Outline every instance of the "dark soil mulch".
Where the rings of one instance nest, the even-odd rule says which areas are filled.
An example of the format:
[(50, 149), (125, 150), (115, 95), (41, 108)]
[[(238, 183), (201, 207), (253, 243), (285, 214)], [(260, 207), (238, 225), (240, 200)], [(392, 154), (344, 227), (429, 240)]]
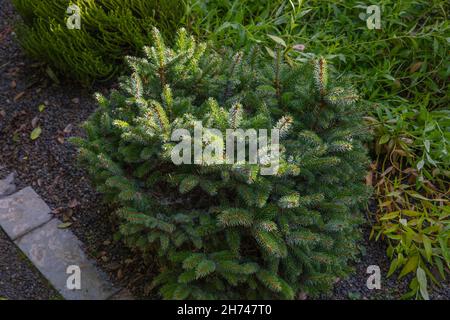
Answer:
[[(119, 242), (112, 241), (116, 230), (110, 219), (111, 209), (101, 201), (101, 197), (91, 186), (87, 174), (76, 166), (76, 149), (66, 141), (68, 137), (83, 134), (80, 124), (89, 116), (96, 107), (92, 94), (95, 90), (108, 94), (105, 88), (83, 89), (68, 82), (63, 82), (57, 85), (46, 77), (43, 66), (30, 61), (23, 55), (11, 29), (13, 21), (18, 18), (14, 14), (9, 0), (0, 0), (1, 13), (0, 26), (0, 166), (4, 166), (4, 171), (16, 171), (19, 186), (31, 185), (53, 210), (53, 214), (63, 220), (72, 222), (71, 230), (77, 235), (84, 244), (87, 252), (108, 273), (116, 284), (128, 287), (137, 298), (157, 298), (156, 293), (148, 290), (148, 286), (156, 272), (156, 267), (150, 263), (144, 265), (137, 254), (132, 252)], [(368, 241), (370, 226), (364, 226), (364, 239), (361, 242), (361, 260), (355, 264), (355, 272), (350, 278), (337, 282), (333, 294), (321, 298), (332, 299), (396, 299), (406, 292), (407, 280), (397, 281), (393, 278), (386, 279), (389, 262), (385, 254), (385, 245), (381, 242)], [(11, 273), (0, 271), (0, 296), (5, 295), (11, 298), (23, 298), (44, 299), (52, 297), (53, 293), (44, 283), (32, 280), (36, 277), (34, 270), (31, 277), (26, 275), (31, 272), (20, 267), (21, 263), (9, 257), (18, 255), (12, 252), (11, 245), (4, 246), (0, 231), (0, 267), (9, 266), (21, 281), (11, 283), (6, 288), (2, 284), (11, 277)], [(379, 265), (382, 273), (381, 290), (368, 290), (366, 284), (368, 275), (366, 271), (369, 265)], [(431, 297), (435, 299), (450, 299), (450, 290), (447, 286), (433, 291)], [(30, 133), (37, 126), (41, 127), (42, 133), (35, 141), (31, 140)], [(38, 111), (40, 104), (45, 106), (43, 112)], [(33, 287), (38, 289), (30, 291), (26, 288)]]

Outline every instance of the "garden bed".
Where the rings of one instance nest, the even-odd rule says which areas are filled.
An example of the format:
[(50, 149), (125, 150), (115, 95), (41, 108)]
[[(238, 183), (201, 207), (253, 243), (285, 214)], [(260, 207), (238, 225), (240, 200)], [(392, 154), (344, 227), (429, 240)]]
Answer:
[[(116, 283), (128, 288), (136, 298), (158, 299), (156, 291), (150, 291), (149, 284), (156, 273), (155, 266), (150, 263), (144, 266), (139, 256), (128, 249), (120, 242), (115, 242), (112, 237), (116, 229), (111, 221), (110, 208), (102, 203), (102, 199), (90, 184), (88, 175), (76, 165), (76, 149), (67, 141), (69, 137), (83, 135), (80, 126), (97, 107), (92, 95), (95, 90), (107, 94), (106, 86), (88, 90), (66, 81), (55, 84), (44, 73), (41, 65), (27, 59), (16, 42), (11, 27), (16, 18), (9, 0), (0, 0), (2, 9), (0, 27), (0, 131), (0, 165), (2, 173), (16, 171), (18, 187), (32, 186), (53, 210), (53, 214), (62, 220), (71, 223), (70, 228), (84, 244), (87, 252), (111, 278)], [(322, 297), (333, 299), (397, 299), (407, 291), (407, 280), (385, 279), (389, 265), (384, 243), (369, 241), (370, 224), (366, 223), (361, 244), (361, 259), (355, 266), (355, 273), (348, 279), (337, 282), (333, 294)], [(39, 299), (49, 299), (55, 297), (55, 293), (37, 273), (21, 259), (4, 234), (0, 231), (0, 295), (10, 299), (22, 298)], [(366, 270), (369, 265), (379, 265), (382, 273), (381, 290), (369, 290), (366, 286), (367, 275)], [(450, 299), (450, 284), (431, 290), (430, 299)], [(17, 273), (17, 279), (10, 283), (11, 271), (3, 272), (6, 265)], [(37, 127), (41, 128), (41, 133), (33, 140), (30, 133)], [(27, 291), (26, 295), (20, 294)]]

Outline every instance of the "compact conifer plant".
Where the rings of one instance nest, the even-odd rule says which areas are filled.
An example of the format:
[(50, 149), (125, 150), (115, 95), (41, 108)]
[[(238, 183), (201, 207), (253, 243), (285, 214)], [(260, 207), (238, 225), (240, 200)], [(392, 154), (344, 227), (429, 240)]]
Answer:
[[(361, 206), (369, 195), (362, 182), (367, 161), (362, 143), (366, 135), (361, 123), (362, 108), (352, 90), (327, 80), (326, 61), (320, 59), (304, 66), (288, 66), (278, 56), (273, 63), (262, 57), (256, 49), (246, 54), (215, 51), (189, 37), (183, 29), (179, 31), (174, 48), (166, 47), (158, 31), (153, 29), (154, 46), (144, 48), (145, 58), (127, 57), (133, 75), (121, 79), (121, 89), (112, 92), (109, 98), (97, 94), (99, 108), (85, 124), (86, 138), (72, 139), (80, 147), (80, 159), (90, 173), (97, 188), (117, 210), (120, 234), (127, 244), (158, 263), (160, 273), (153, 281), (164, 299), (239, 299), (262, 298), (295, 299), (299, 292), (316, 295), (329, 288), (335, 280), (348, 272), (348, 260), (355, 255)], [(280, 134), (278, 169), (271, 176), (262, 173), (270, 165), (273, 153), (258, 152), (258, 163), (243, 162), (227, 163), (222, 152), (203, 153), (202, 160), (191, 163), (174, 164), (171, 156), (178, 145), (172, 134), (177, 129), (186, 130), (178, 138), (201, 145), (205, 149), (229, 129), (266, 129), (270, 131), (275, 128)], [(199, 121), (206, 128), (219, 129), (213, 132), (203, 128), (201, 138), (191, 135)]]

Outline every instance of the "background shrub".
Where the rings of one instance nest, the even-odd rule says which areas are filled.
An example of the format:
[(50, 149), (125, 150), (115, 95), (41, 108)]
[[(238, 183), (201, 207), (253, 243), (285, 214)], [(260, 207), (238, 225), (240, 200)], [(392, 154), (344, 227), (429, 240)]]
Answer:
[[(299, 291), (314, 295), (329, 289), (337, 277), (345, 276), (349, 270), (347, 263), (357, 252), (358, 224), (361, 220), (360, 207), (367, 199), (368, 193), (363, 181), (367, 160), (361, 141), (368, 135), (360, 122), (364, 105), (356, 103), (357, 94), (344, 84), (337, 84), (328, 78), (328, 70), (324, 58), (302, 66), (290, 66), (283, 61), (280, 53), (272, 63), (262, 59), (255, 48), (249, 54), (205, 51), (205, 44), (197, 44), (181, 30), (174, 49), (167, 48), (155, 29), (154, 47), (144, 49), (147, 58), (127, 58), (134, 74), (121, 80), (121, 90), (113, 92), (110, 99), (97, 95), (100, 107), (85, 125), (87, 138), (74, 140), (80, 147), (81, 160), (94, 178), (94, 182), (109, 202), (118, 206), (117, 214), (121, 217), (120, 232), (127, 244), (146, 254), (154, 255), (161, 271), (152, 285), (159, 286), (162, 296), (167, 299), (204, 298), (276, 298), (293, 299)], [(173, 129), (182, 128), (192, 131), (194, 121), (202, 121), (205, 127), (218, 128), (223, 134), (227, 128), (279, 128), (282, 134), (280, 169), (275, 176), (262, 176), (260, 171), (264, 164), (212, 164), (174, 165), (169, 156), (175, 145), (170, 138)]]
[[(71, 1), (67, 0), (44, 0), (40, 1), (26, 0), (13, 0), (14, 5), (21, 15), (24, 23), (18, 26), (18, 35), (21, 45), (30, 56), (36, 59), (47, 63), (55, 74), (64, 76), (88, 84), (95, 80), (105, 80), (118, 73), (122, 69), (124, 64), (123, 57), (128, 54), (136, 54), (148, 41), (152, 27), (157, 25), (168, 37), (176, 33), (177, 26), (184, 13), (184, 2), (177, 0), (102, 0), (98, 1), (86, 0)], [(67, 14), (66, 10), (70, 4), (75, 4), (81, 9), (81, 30), (69, 30), (66, 25)]]

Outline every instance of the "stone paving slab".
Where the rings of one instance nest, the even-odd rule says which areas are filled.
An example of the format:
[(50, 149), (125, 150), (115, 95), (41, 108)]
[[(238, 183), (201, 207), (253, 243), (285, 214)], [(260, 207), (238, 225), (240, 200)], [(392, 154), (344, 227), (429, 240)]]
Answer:
[(27, 187), (5, 198), (0, 199), (0, 225), (12, 240), (14, 240), (35, 228), (49, 221), (52, 217), (50, 214), (51, 210), (47, 205), (31, 187)]
[(16, 191), (16, 187), (14, 183), (15, 173), (11, 173), (6, 177), (4, 179), (0, 179), (0, 198), (7, 196), (15, 192)]
[[(60, 293), (65, 299), (72, 300), (102, 300), (107, 299), (114, 295), (118, 290), (113, 287), (104, 274), (100, 272), (86, 256), (81, 248), (81, 243), (70, 230), (57, 228), (62, 223), (57, 219), (53, 219), (39, 228), (34, 230), (15, 241), (15, 242), (40, 271)], [(67, 280), (73, 273), (66, 274), (67, 268), (72, 265), (79, 266), (81, 273), (81, 289), (67, 289)]]

